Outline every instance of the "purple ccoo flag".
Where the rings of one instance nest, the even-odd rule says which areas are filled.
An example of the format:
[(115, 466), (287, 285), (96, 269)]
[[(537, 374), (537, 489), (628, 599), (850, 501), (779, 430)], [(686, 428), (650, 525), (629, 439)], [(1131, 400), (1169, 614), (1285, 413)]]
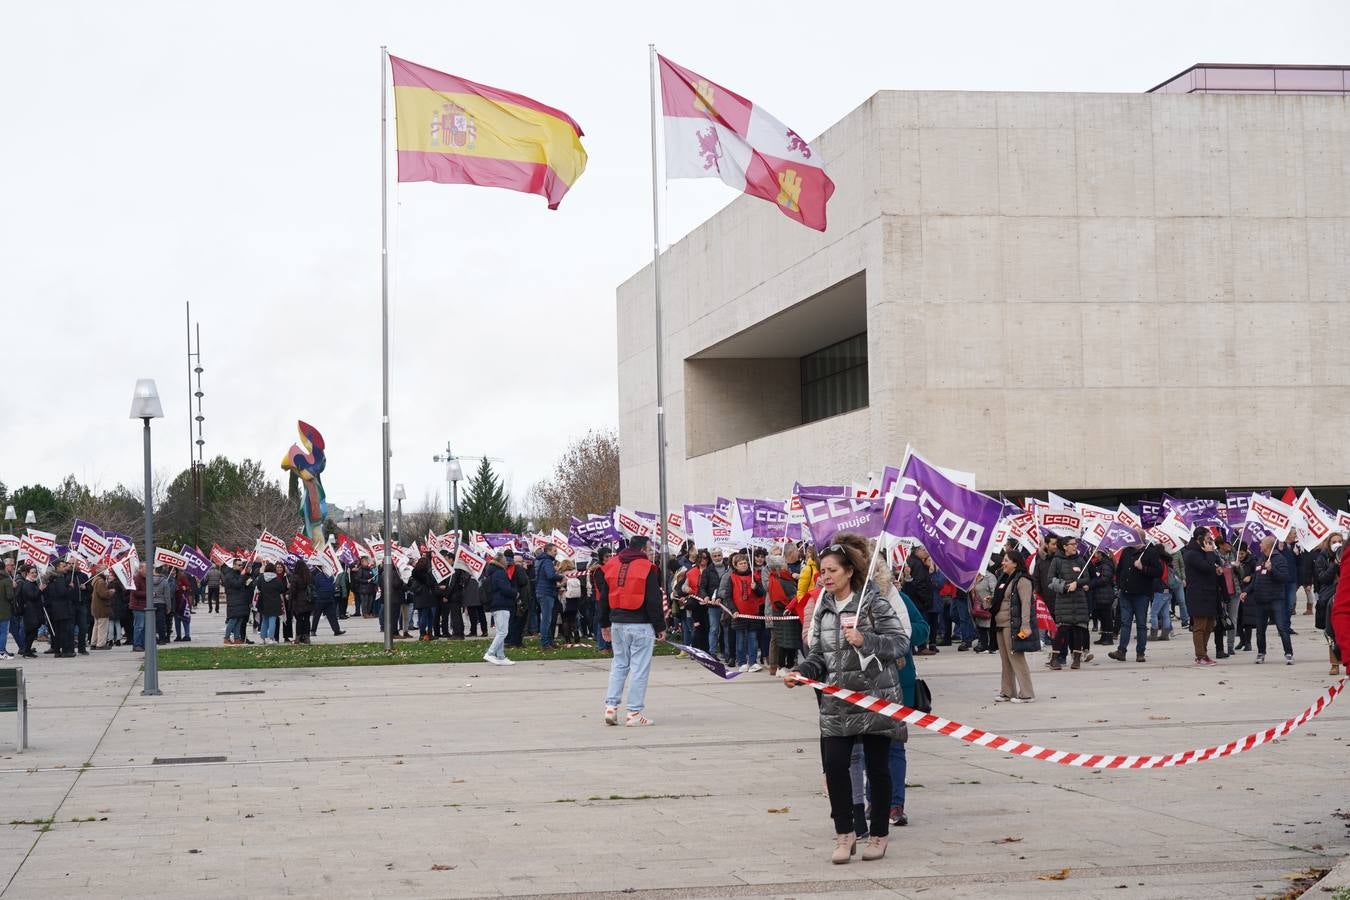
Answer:
[(859, 534), (866, 538), (876, 538), (881, 532), (883, 522), (885, 503), (883, 498), (851, 498), (840, 496), (812, 495), (805, 488), (799, 493), (806, 522), (812, 541), (818, 549), (828, 546), (835, 535), (841, 532), (851, 532)]
[(890, 511), (885, 518), (884, 532), (892, 537), (917, 539), (928, 551), (937, 568), (962, 590), (969, 590), (985, 566), (990, 554), (990, 545), (1004, 510), (1001, 501), (958, 484), (909, 448), (894, 487)]
[(185, 571), (193, 577), (200, 580), (211, 568), (211, 561), (195, 547), (184, 544), (178, 553), (189, 561)]

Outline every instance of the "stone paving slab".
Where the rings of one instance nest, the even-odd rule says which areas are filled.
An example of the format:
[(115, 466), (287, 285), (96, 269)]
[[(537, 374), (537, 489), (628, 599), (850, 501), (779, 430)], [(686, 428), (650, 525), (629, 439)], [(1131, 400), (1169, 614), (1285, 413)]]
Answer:
[[(657, 659), (649, 695), (650, 729), (605, 728), (599, 718), (607, 667), (604, 660), (529, 662), (507, 669), (475, 664), (161, 673), (162, 697), (140, 697), (137, 657), (115, 649), (76, 659), (28, 661), (33, 750), (0, 758), (0, 788), (12, 820), (54, 819), (52, 826), (9, 825), (0, 834), (1, 897), (32, 897), (68, 890), (95, 896), (501, 897), (526, 896), (775, 897), (1239, 897), (1273, 894), (1293, 871), (1330, 866), (1350, 849), (1350, 829), (1331, 813), (1350, 804), (1343, 777), (1350, 709), (1340, 701), (1316, 721), (1271, 747), (1209, 764), (1156, 772), (1084, 771), (1015, 758), (924, 732), (909, 742), (911, 827), (896, 830), (885, 861), (829, 866), (830, 827), (821, 785), (814, 703), (807, 689), (788, 691), (762, 673), (722, 683), (686, 660)], [(1312, 633), (1298, 636), (1299, 665), (1251, 665), (1249, 655), (1209, 671), (1188, 666), (1188, 641), (1154, 645), (1147, 664), (1095, 662), (1078, 672), (1035, 671), (1039, 702), (1028, 706), (995, 705), (997, 658), (949, 651), (918, 662), (943, 715), (1059, 749), (1158, 754), (1232, 739), (1296, 713), (1326, 685), (1325, 645)], [(201, 613), (193, 625), (198, 639), (219, 640), (219, 617)], [(337, 640), (378, 639), (372, 620), (347, 620), (352, 633)], [(211, 756), (226, 761), (164, 765), (155, 758)], [(1063, 882), (1036, 878), (1068, 867)]]

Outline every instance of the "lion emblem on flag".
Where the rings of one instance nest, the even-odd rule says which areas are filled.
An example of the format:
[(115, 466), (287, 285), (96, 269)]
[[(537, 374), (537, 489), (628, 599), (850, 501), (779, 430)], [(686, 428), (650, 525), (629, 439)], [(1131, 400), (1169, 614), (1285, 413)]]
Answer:
[(433, 112), (430, 124), (430, 136), (432, 146), (473, 151), (476, 146), (476, 121), (463, 107), (453, 102), (445, 102), (439, 111)]

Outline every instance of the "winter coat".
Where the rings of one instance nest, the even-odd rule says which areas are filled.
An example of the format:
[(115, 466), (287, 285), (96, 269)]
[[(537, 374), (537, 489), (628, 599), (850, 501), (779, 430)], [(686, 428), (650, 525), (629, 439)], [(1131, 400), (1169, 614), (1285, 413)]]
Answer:
[[(606, 577), (602, 576), (597, 583), (597, 615), (602, 628), (609, 628), (613, 624), (648, 624), (656, 634), (664, 633), (664, 619), (660, 577), (657, 568), (653, 567), (647, 576), (644, 588), (644, 599), (642, 607), (634, 610), (611, 607), (609, 601), (610, 586)], [(626, 549), (619, 552), (618, 557), (621, 563), (630, 562), (645, 556), (642, 550)]]
[(286, 580), (277, 576), (275, 572), (265, 572), (253, 581), (258, 594), (258, 607), (260, 616), (281, 616), (283, 607), (283, 601), (286, 590)]
[(1297, 568), (1298, 582), (1299, 586), (1315, 585), (1317, 557), (1323, 555), (1323, 549), (1319, 548), (1313, 551), (1305, 551), (1297, 555), (1298, 564)]
[(313, 573), (313, 596), (315, 607), (325, 608), (329, 605), (336, 603), (338, 599), (338, 592), (337, 583), (334, 578), (321, 569), (315, 569)]
[(429, 565), (424, 567), (420, 566), (415, 566), (412, 572), (409, 587), (411, 591), (413, 609), (431, 609), (437, 607), (438, 599), (435, 580)]
[(909, 577), (903, 587), (904, 591), (920, 609), (926, 612), (940, 610), (940, 603), (932, 582), (932, 576), (925, 562), (919, 558), (917, 554), (912, 554), (908, 557), (906, 565), (909, 569)]
[(91, 581), (91, 616), (96, 619), (104, 619), (109, 618), (113, 615), (112, 602), (114, 591), (109, 583), (106, 575), (98, 574)]
[[(1117, 564), (1115, 572), (1117, 583), (1122, 594), (1151, 596), (1156, 593), (1154, 582), (1163, 575), (1163, 566), (1157, 545), (1150, 545), (1142, 548), (1133, 546), (1123, 548)], [(1134, 563), (1137, 559), (1141, 560), (1142, 568), (1135, 568)]]
[[(842, 608), (831, 593), (823, 591), (814, 609), (807, 657), (799, 665), (797, 671), (804, 677), (895, 702), (903, 702), (897, 664), (910, 650), (910, 639), (891, 603), (882, 597), (874, 586), (867, 584), (860, 597), (856, 593)], [(819, 726), (822, 737), (839, 737), (867, 734), (885, 735), (901, 742), (907, 740), (907, 725), (822, 694), (820, 698)], [(845, 640), (841, 615), (857, 616), (856, 628), (863, 634), (863, 645), (856, 649)]]
[(60, 620), (73, 619), (79, 606), (79, 588), (75, 585), (73, 575), (69, 574), (63, 576), (53, 575), (48, 583), (44, 592), (44, 597), (48, 615), (53, 621)]
[[(722, 578), (717, 593), (717, 597), (724, 607), (746, 615), (757, 615), (759, 606), (758, 598), (765, 596), (766, 590), (762, 583), (755, 581), (750, 573), (740, 575), (730, 568)], [(732, 629), (745, 630), (757, 627), (758, 621), (751, 619), (737, 617), (732, 620)], [(739, 603), (736, 598), (736, 589), (737, 579), (749, 582), (744, 597)]]
[(798, 575), (797, 596), (804, 596), (811, 591), (814, 587), (819, 575), (819, 566), (813, 561), (808, 559), (802, 563)]
[(7, 621), (15, 614), (14, 605), (14, 599), (17, 593), (18, 587), (14, 579), (0, 571), (0, 621)]
[(363, 599), (373, 598), (376, 594), (377, 586), (373, 570), (368, 566), (361, 566), (355, 572), (352, 579), (354, 592)]
[(536, 585), (536, 596), (541, 599), (546, 599), (550, 598), (556, 601), (558, 594), (558, 585), (564, 580), (563, 576), (557, 575), (555, 559), (542, 551), (535, 557)]
[(1219, 618), (1219, 606), (1226, 601), (1227, 594), (1221, 577), (1214, 569), (1223, 562), (1217, 551), (1205, 551), (1199, 543), (1193, 540), (1182, 550), (1186, 587), (1186, 604), (1190, 615), (1206, 618)]
[[(801, 634), (799, 619), (786, 619), (770, 623), (773, 637), (779, 649), (801, 649)], [(786, 596), (786, 602), (772, 603), (772, 616), (785, 616), (795, 597), (798, 583), (796, 579), (770, 574), (771, 579), (778, 578)]]
[(34, 633), (37, 627), (45, 621), (43, 594), (38, 582), (24, 578), (19, 581), (16, 596), (26, 629)]
[(287, 592), (287, 610), (296, 615), (308, 614), (312, 613), (314, 604), (312, 574), (309, 579), (302, 582), (300, 578), (292, 576), (289, 580), (289, 584)]
[[(462, 602), (466, 608), (481, 608), (484, 604), (484, 595), (480, 583), (471, 577), (467, 577), (462, 589)], [(468, 575), (460, 570), (460, 574)]]
[(1115, 575), (1115, 564), (1108, 554), (1096, 554), (1096, 560), (1087, 565), (1087, 588), (1093, 607), (1099, 610), (1109, 609), (1114, 601), (1115, 597), (1114, 587)]
[[(1060, 552), (1050, 563), (1050, 589), (1055, 598), (1053, 612), (1056, 624), (1073, 625), (1088, 625), (1091, 616), (1090, 599), (1083, 576), (1083, 560), (1077, 556), (1070, 557)], [(1072, 591), (1067, 590), (1070, 583), (1077, 583), (1078, 587)]]
[(231, 569), (224, 574), (223, 579), (226, 596), (226, 616), (232, 618), (245, 618), (249, 615), (253, 590), (253, 578), (245, 573)]
[(482, 583), (486, 606), (489, 612), (506, 611), (514, 612), (520, 593), (513, 581), (502, 566), (494, 560), (487, 563)]
[[(904, 705), (913, 707), (916, 700), (917, 673), (913, 656), (913, 648), (923, 646), (929, 642), (930, 630), (926, 618), (906, 595), (892, 592), (890, 596), (892, 606), (900, 616), (910, 638), (910, 648), (902, 659), (897, 662)], [(896, 603), (897, 595), (902, 602)]]
[(133, 611), (144, 611), (147, 607), (147, 586), (145, 576), (138, 572), (133, 577), (133, 588), (130, 594), (129, 608)]
[(153, 574), (151, 594), (152, 598), (152, 605), (157, 608), (162, 607), (167, 611), (172, 608), (177, 585), (176, 580), (168, 575)]
[(1314, 582), (1319, 604), (1329, 604), (1334, 597), (1339, 575), (1340, 564), (1330, 552), (1319, 550), (1314, 555)]
[(1296, 573), (1288, 555), (1276, 549), (1271, 555), (1268, 562), (1258, 560), (1254, 573), (1248, 601), (1255, 601), (1255, 605), (1263, 606), (1268, 608), (1286, 602), (1286, 585), (1296, 581)]
[(220, 566), (212, 566), (206, 573), (203, 580), (204, 586), (208, 592), (214, 590), (218, 592), (222, 585), (224, 580), (224, 576)]

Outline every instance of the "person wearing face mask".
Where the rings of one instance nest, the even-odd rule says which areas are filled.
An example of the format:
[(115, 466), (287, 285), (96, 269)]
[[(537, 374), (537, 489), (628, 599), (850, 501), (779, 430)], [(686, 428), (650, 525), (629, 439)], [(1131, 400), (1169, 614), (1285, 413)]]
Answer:
[(1258, 614), (1257, 647), (1256, 663), (1264, 663), (1266, 651), (1266, 631), (1269, 624), (1274, 623), (1282, 643), (1287, 664), (1292, 665), (1294, 661), (1289, 627), (1287, 586), (1296, 582), (1296, 572), (1287, 555), (1280, 550), (1274, 537), (1268, 536), (1261, 541), (1259, 554), (1254, 562), (1253, 577), (1249, 600), (1255, 602)]
[(1341, 657), (1340, 650), (1330, 619), (1331, 608), (1339, 584), (1344, 536), (1334, 532), (1314, 554), (1314, 582), (1316, 594), (1315, 626), (1324, 632), (1328, 643), (1330, 670), (1329, 674), (1334, 677), (1340, 675)]
[[(862, 536), (844, 532), (819, 553), (821, 593), (812, 613), (806, 659), (783, 677), (788, 689), (797, 685), (799, 676), (899, 703), (903, 701), (897, 662), (909, 652), (909, 638), (894, 608), (868, 580), (868, 543)], [(846, 864), (856, 851), (857, 839), (850, 763), (855, 744), (862, 744), (867, 778), (874, 801), (867, 843), (860, 855), (864, 861), (880, 859), (886, 852), (889, 830), (889, 806), (883, 799), (891, 796), (890, 751), (892, 740), (907, 741), (907, 725), (822, 694), (819, 718), (821, 753), (836, 839), (831, 859), (834, 864)]]

